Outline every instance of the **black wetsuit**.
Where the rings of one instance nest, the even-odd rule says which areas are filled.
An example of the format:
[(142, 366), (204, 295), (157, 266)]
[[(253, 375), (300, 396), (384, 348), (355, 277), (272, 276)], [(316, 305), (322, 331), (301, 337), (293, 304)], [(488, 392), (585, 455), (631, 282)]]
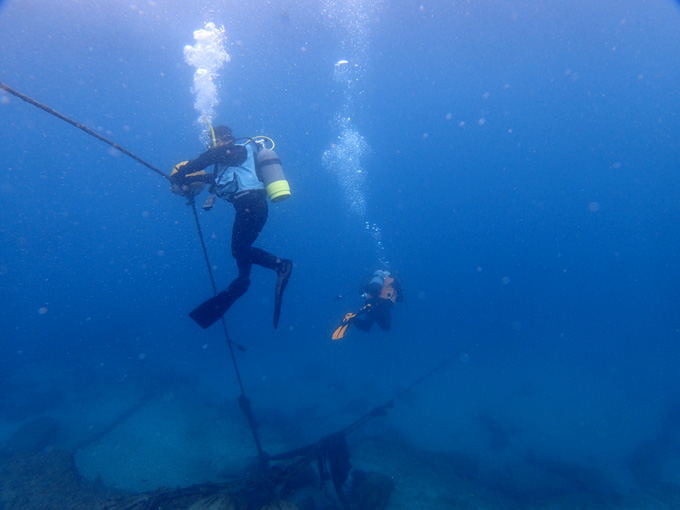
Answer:
[[(394, 302), (390, 299), (379, 297), (370, 297), (366, 299), (366, 304), (371, 306), (370, 310), (363, 314), (358, 315), (353, 319), (353, 323), (360, 331), (369, 332), (374, 322), (384, 331), (389, 331), (391, 327), (391, 312), (394, 307)], [(380, 296), (382, 289), (382, 285), (374, 283), (370, 283), (361, 288), (363, 292), (371, 296)], [(403, 301), (402, 289), (398, 281), (395, 279), (390, 282), (396, 293), (396, 301)]]
[(239, 278), (249, 278), (252, 264), (275, 270), (280, 259), (274, 255), (263, 250), (252, 246), (259, 235), (268, 218), (268, 207), (265, 190), (251, 190), (233, 199), (232, 203), (235, 209), (235, 217), (232, 232), (232, 255), (235, 259), (239, 270)]
[(391, 327), (391, 311), (395, 304), (391, 300), (382, 298), (372, 298), (367, 300), (367, 304), (372, 304), (370, 311), (361, 315), (357, 315), (353, 320), (353, 324), (360, 330), (366, 332), (370, 331), (371, 327), (375, 321), (381, 329), (385, 331), (389, 331)]
[[(226, 298), (229, 302), (229, 306), (247, 291), (250, 283), (249, 278), (253, 264), (274, 270), (278, 269), (281, 261), (278, 257), (261, 249), (252, 246), (258, 237), (268, 219), (268, 208), (266, 192), (263, 188), (238, 193), (230, 200), (235, 210), (235, 215), (232, 231), (231, 252), (238, 266), (239, 276), (228, 286)], [(222, 164), (229, 166), (238, 166), (244, 163), (247, 157), (245, 146), (235, 145), (222, 145), (208, 150), (195, 159), (190, 161), (180, 169), (183, 174), (193, 173), (213, 165)], [(214, 174), (206, 174), (205, 181), (212, 184), (215, 178)]]

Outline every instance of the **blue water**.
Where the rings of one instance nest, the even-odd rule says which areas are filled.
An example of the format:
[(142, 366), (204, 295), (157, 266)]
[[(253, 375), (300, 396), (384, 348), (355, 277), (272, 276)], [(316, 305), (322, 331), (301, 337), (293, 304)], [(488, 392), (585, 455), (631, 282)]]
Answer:
[[(226, 315), (230, 335), (248, 351), (236, 355), (256, 415), (267, 409), (312, 420), (298, 440), (311, 442), (387, 400), (449, 356), (454, 360), (403, 397), (381, 424), (424, 450), (463, 453), (480, 460), (481, 479), (525, 464), (527, 457), (598, 469), (618, 493), (680, 486), (680, 425), (672, 413), (680, 404), (680, 294), (679, 290), (680, 134), (680, 5), (669, 0), (598, 2), (374, 2), (249, 2), (245, 5), (219, 2), (69, 2), (5, 0), (0, 7), (0, 80), (102, 134), (165, 172), (202, 151), (191, 89), (193, 71), (184, 61), (182, 49), (208, 20), (225, 27), (230, 60), (221, 71), (217, 122), (230, 125), (238, 137), (265, 134), (274, 139), (294, 196), (287, 202), (270, 205), (270, 218), (256, 245), (295, 262), (278, 331), (271, 328), (274, 276), (255, 267), (250, 290)], [(0, 417), (8, 430), (37, 416), (96, 406), (111, 391), (141, 392), (144, 387), (182, 387), (199, 401), (235, 407), (239, 390), (221, 329), (199, 330), (186, 313), (212, 293), (191, 210), (158, 175), (85, 133), (8, 94), (0, 93), (0, 211), (0, 313), (2, 336)], [(406, 298), (394, 311), (392, 332), (350, 330), (342, 343), (333, 344), (329, 336), (345, 313), (361, 306), (358, 285), (385, 260), (400, 275)], [(218, 286), (222, 289), (237, 273), (228, 249), (233, 211), (227, 202), (199, 215)], [(357, 189), (344, 186), (337, 169), (324, 167), (323, 154), (339, 142), (338, 116), (346, 115), (369, 148), (359, 160), (363, 179)], [(359, 65), (349, 82), (333, 79), (338, 60)], [(501, 426), (506, 443), (498, 446), (486, 416)], [(635, 460), (636, 452), (656, 443), (648, 465)], [(351, 208), (357, 194), (366, 201), (364, 210)]]

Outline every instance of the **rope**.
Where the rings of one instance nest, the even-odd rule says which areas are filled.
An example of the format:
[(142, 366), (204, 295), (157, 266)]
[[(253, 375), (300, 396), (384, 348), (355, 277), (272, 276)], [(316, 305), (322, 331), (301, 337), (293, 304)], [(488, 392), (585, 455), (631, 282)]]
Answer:
[(103, 142), (111, 146), (145, 166), (166, 179), (170, 180), (169, 176), (154, 166), (148, 163), (126, 149), (114, 142), (100, 135), (94, 131), (47, 106), (21, 93), (5, 84), (0, 81), (0, 88), (20, 99), (70, 124)]
[[(232, 341), (229, 334), (224, 317), (221, 317), (221, 322), (228, 348), (241, 393), (238, 399), (239, 406), (245, 415), (252, 433), (256, 446), (259, 458), (263, 459), (265, 456), (257, 430), (258, 425), (254, 418), (250, 404), (250, 400), (246, 396), (235, 355), (233, 347), (235, 344), (239, 350), (245, 351), (243, 346)], [(195, 203), (194, 197), (190, 197), (188, 204), (191, 206), (204, 256), (210, 279), (214, 294), (218, 294), (214, 276), (210, 262)]]

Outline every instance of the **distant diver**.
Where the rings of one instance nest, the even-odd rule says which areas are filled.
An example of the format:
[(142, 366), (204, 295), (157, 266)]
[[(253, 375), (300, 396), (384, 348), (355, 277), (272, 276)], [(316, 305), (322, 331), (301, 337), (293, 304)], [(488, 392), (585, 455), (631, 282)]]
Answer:
[(391, 329), (391, 311), (397, 301), (402, 302), (403, 294), (400, 283), (389, 271), (377, 270), (373, 274), (368, 282), (361, 288), (365, 302), (364, 306), (355, 313), (347, 313), (344, 319), (332, 335), (332, 340), (338, 340), (343, 338), (349, 326), (353, 323), (360, 331), (369, 332), (375, 321), (384, 332)]
[[(251, 138), (238, 143), (228, 126), (211, 127), (212, 146), (195, 159), (180, 163), (173, 168), (170, 178), (172, 184), (171, 191), (188, 199), (190, 204), (208, 183), (210, 194), (202, 208), (211, 209), (217, 196), (231, 202), (236, 211), (232, 231), (231, 251), (238, 268), (238, 275), (224, 291), (220, 292), (197, 307), (188, 315), (204, 329), (220, 319), (237, 299), (246, 292), (250, 284), (250, 272), (253, 264), (274, 270), (277, 274), (273, 323), (274, 329), (278, 326), (283, 294), (291, 275), (293, 264), (291, 260), (281, 258), (253, 246), (267, 220), (268, 214), (267, 195), (274, 203), (290, 197), (290, 189), (282, 170), (279, 159), (273, 150), (264, 148), (264, 143)], [(213, 172), (206, 174), (205, 169), (213, 165)]]

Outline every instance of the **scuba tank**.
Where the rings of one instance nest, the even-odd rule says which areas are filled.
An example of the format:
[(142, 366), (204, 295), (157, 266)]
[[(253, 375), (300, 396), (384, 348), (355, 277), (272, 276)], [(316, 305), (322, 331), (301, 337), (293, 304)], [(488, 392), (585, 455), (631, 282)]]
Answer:
[(364, 288), (365, 292), (361, 295), (365, 299), (375, 298), (380, 297), (386, 277), (390, 274), (386, 271), (378, 270), (373, 273), (368, 284)]
[(257, 154), (256, 159), (256, 164), (258, 176), (265, 186), (269, 199), (273, 202), (280, 202), (288, 199), (291, 195), (290, 187), (282, 168), (279, 158), (273, 149), (262, 148)]
[(387, 275), (389, 277), (389, 272), (381, 270), (376, 270), (373, 274), (369, 283), (369, 286), (373, 286), (375, 289), (378, 284), (381, 290)]

